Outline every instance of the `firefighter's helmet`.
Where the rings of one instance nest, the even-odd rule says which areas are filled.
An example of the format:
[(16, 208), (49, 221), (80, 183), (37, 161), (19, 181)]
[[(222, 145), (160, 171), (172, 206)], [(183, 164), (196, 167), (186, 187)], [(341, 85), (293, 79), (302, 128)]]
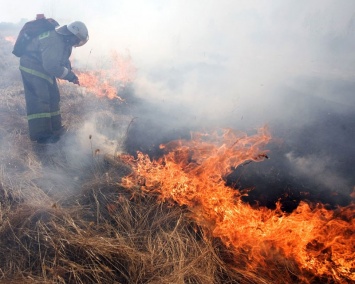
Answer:
[(79, 39), (78, 43), (74, 45), (76, 47), (84, 45), (88, 40), (89, 39), (88, 30), (86, 26), (83, 22), (77, 21), (72, 22), (72, 23), (58, 27), (55, 29), (57, 33), (64, 35), (68, 35), (73, 34)]

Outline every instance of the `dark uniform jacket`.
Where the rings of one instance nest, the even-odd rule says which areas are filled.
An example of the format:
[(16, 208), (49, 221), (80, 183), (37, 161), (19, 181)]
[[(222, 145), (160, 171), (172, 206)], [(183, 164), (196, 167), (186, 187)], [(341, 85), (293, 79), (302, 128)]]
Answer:
[(61, 122), (61, 117), (59, 104), (60, 98), (59, 90), (57, 85), (56, 78), (64, 79), (68, 74), (72, 73), (69, 58), (72, 51), (72, 46), (65, 40), (65, 36), (59, 34), (54, 30), (43, 33), (34, 38), (26, 48), (26, 52), (20, 59), (20, 68), (24, 86), (27, 112), (27, 117), (29, 125), (29, 133), (31, 140), (35, 140), (46, 139), (50, 137), (62, 127)]
[(72, 46), (65, 42), (64, 37), (53, 30), (44, 33), (37, 37), (35, 37), (27, 47), (25, 55), (21, 57), (20, 64), (22, 68), (19, 69), (26, 71), (34, 70), (43, 74), (47, 77), (53, 78), (54, 77), (62, 79), (67, 76), (70, 71), (72, 73), (69, 58), (72, 51)]

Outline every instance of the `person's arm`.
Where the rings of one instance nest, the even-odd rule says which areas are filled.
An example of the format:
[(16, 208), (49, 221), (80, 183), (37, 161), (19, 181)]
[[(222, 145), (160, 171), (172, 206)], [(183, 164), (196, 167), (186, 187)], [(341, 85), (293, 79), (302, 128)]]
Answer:
[[(71, 70), (69, 66), (63, 66), (62, 61), (63, 63), (63, 58), (65, 51), (65, 43), (62, 39), (60, 35), (52, 34), (49, 36), (41, 40), (41, 48), (42, 64), (44, 69), (51, 75), (61, 79), (67, 80), (76, 84), (79, 84), (78, 78)], [(68, 56), (71, 54), (69, 52)], [(66, 60), (69, 61), (69, 59)]]
[(42, 63), (43, 67), (49, 74), (58, 78), (62, 78), (66, 77), (69, 73), (69, 69), (61, 65), (61, 62), (64, 50), (64, 43), (59, 36), (53, 34), (49, 36), (40, 40)]

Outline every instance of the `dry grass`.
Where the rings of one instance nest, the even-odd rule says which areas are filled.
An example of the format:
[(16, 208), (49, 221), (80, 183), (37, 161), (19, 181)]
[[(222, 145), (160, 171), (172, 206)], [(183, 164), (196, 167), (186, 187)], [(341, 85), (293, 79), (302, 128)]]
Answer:
[(134, 199), (130, 200), (128, 193), (114, 185), (98, 183), (85, 189), (81, 194), (64, 207), (58, 204), (43, 206), (21, 204), (3, 218), (1, 228), (1, 264), (2, 277), (5, 282), (15, 278), (48, 283), (214, 283), (223, 274), (219, 265), (220, 261), (209, 241), (203, 239), (194, 229), (194, 225), (190, 223), (182, 209), (156, 204), (154, 197), (140, 196), (136, 194)]
[[(282, 259), (271, 264), (271, 271), (249, 272), (242, 251), (239, 268), (232, 260), (231, 255), (221, 242), (206, 235), (189, 217), (188, 209), (168, 204), (159, 204), (155, 196), (144, 194), (139, 188), (123, 189), (120, 184), (121, 178), (131, 172), (128, 167), (115, 157), (114, 153), (120, 150), (126, 129), (132, 118), (119, 113), (120, 106), (113, 102), (80, 93), (79, 89), (70, 85), (61, 85), (63, 119), (69, 130), (66, 140), (48, 148), (31, 143), (28, 138), (23, 91), (19, 77), (9, 75), (10, 81), (0, 79), (0, 162), (0, 283), (182, 283), (289, 283), (300, 280), (289, 271), (297, 271), (292, 264)], [(14, 65), (13, 60), (8, 60), (9, 44), (0, 50), (0, 57), (5, 60), (0, 68)], [(91, 130), (101, 130), (91, 137)], [(90, 125), (96, 125), (96, 129), (90, 129)], [(86, 124), (89, 119), (91, 124)]]
[[(74, 283), (223, 283), (236, 283), (237, 276), (230, 272), (226, 264), (221, 260), (211, 239), (205, 237), (188, 217), (188, 213), (185, 209), (165, 204), (159, 204), (154, 196), (143, 195), (139, 188), (133, 188), (129, 191), (120, 187), (119, 178), (129, 172), (129, 168), (118, 160), (103, 158), (102, 165), (96, 165), (94, 174), (69, 195), (58, 202), (51, 195), (46, 193), (34, 183), (23, 184), (21, 189), (11, 178), (8, 182), (1, 183), (0, 232), (0, 283)], [(34, 178), (27, 176), (21, 178), (24, 182), (26, 178)], [(32, 172), (36, 172), (34, 168), (27, 168)], [(14, 188), (9, 188), (9, 184), (14, 184)]]

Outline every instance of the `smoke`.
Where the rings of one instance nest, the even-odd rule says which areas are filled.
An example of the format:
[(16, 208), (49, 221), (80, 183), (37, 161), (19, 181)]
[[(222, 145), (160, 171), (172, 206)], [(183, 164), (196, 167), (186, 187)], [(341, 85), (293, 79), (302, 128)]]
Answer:
[(19, 5), (16, 16), (8, 10), (19, 1), (13, 1), (0, 12), (0, 19), (15, 22), (22, 18), (33, 18), (36, 13), (42, 12), (57, 19), (61, 24), (80, 19), (87, 24), (90, 34), (89, 42), (78, 50), (74, 50), (76, 66), (95, 69), (107, 62), (111, 50), (129, 53), (138, 71), (134, 83), (135, 104), (127, 106), (136, 118), (130, 127), (130, 132), (126, 145), (133, 154), (136, 149), (154, 153), (160, 143), (170, 139), (188, 137), (190, 131), (227, 127), (250, 131), (267, 124), (275, 140), (269, 164), (285, 176), (293, 175), (312, 180), (309, 190), (313, 187), (339, 191), (346, 195), (351, 191), (355, 181), (349, 170), (354, 166), (355, 151), (350, 145), (354, 138), (354, 74), (355, 18), (354, 13), (355, 3), (351, 0), (338, 1), (334, 0), (300, 1), (273, 0), (237, 1), (228, 0), (216, 1), (145, 1), (141, 0), (129, 1), (82, 2), (74, 0), (66, 1), (39, 1), (35, 3)]
[(329, 166), (333, 163), (333, 159), (329, 157), (319, 157), (318, 155), (296, 156), (296, 158), (292, 152), (286, 154), (286, 158), (293, 164), (296, 172), (308, 179), (313, 179), (315, 183), (319, 183), (322, 187), (334, 189), (341, 188), (345, 188), (350, 187), (346, 180), (332, 171)]

